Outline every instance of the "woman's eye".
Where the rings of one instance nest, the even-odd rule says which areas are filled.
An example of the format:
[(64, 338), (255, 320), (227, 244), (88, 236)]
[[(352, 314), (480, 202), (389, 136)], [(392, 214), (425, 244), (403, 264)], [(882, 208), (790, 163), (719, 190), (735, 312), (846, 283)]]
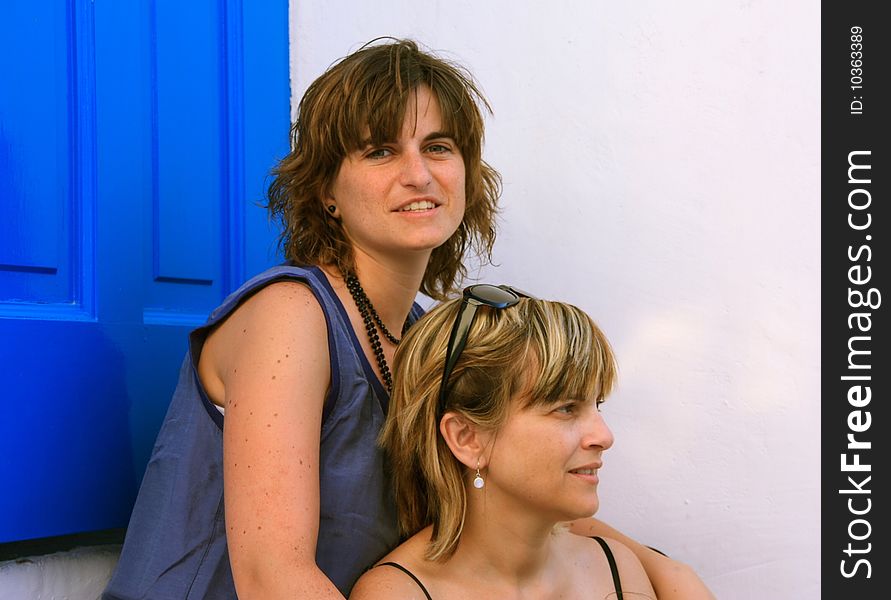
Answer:
[(366, 158), (375, 159), (385, 158), (391, 155), (392, 151), (386, 148), (377, 148), (372, 150), (366, 154)]
[(451, 152), (451, 147), (443, 144), (433, 144), (427, 147), (428, 152), (437, 154)]
[(576, 406), (575, 403), (565, 404), (560, 406), (555, 409), (555, 412), (566, 414), (574, 414)]

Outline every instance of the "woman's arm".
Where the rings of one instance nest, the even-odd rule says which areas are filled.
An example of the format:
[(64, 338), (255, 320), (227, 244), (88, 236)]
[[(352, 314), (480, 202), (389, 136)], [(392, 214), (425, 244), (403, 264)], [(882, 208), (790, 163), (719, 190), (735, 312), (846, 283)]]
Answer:
[(715, 597), (695, 572), (687, 565), (665, 556), (641, 544), (600, 520), (593, 518), (578, 520), (572, 523), (570, 529), (574, 533), (588, 537), (596, 535), (617, 540), (632, 550), (645, 569), (659, 600), (715, 600)]
[(237, 593), (242, 600), (292, 598), (298, 590), (302, 599), (344, 598), (330, 580), (316, 567), (315, 555), (319, 524), (319, 458), (321, 415), (330, 377), (325, 317), (310, 289), (296, 282), (279, 282), (264, 288), (241, 305), (208, 339), (199, 370), (208, 387), (224, 393), (225, 411), (224, 442), (224, 489), (227, 537), (230, 561)]

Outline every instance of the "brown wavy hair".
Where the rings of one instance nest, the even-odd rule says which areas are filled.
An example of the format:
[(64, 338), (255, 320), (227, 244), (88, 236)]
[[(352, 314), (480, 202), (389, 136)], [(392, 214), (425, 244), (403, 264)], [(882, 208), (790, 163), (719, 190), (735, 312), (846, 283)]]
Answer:
[(495, 237), (495, 221), (501, 188), (501, 175), (481, 159), (484, 134), (483, 110), (491, 114), (491, 108), (469, 72), (464, 67), (419, 49), (415, 41), (379, 37), (338, 61), (310, 85), (299, 104), (297, 118), (291, 130), (291, 151), (272, 172), (274, 178), (268, 189), (267, 206), (272, 218), (281, 222), (280, 247), (287, 260), (306, 265), (334, 264), (343, 273), (355, 273), (354, 253), (340, 223), (325, 211), (322, 200), (347, 154), (364, 146), (369, 134), (373, 145), (398, 138), (408, 103), (419, 86), (426, 85), (439, 103), (445, 131), (453, 137), (464, 159), (466, 208), (462, 224), (447, 241), (433, 251), (421, 285), (421, 292), (435, 299), (444, 299), (468, 273), (462, 261), (469, 247), (485, 262), (490, 261)]
[(410, 328), (396, 350), (393, 366), (394, 380), (387, 418), (379, 440), (390, 463), (401, 535), (407, 537), (432, 524), (432, 537), (425, 554), (429, 560), (446, 560), (455, 552), (465, 520), (466, 490), (471, 473), (451, 452), (438, 427), (444, 411), (454, 412), (484, 431), (497, 431), (504, 424), (512, 402), (520, 401), (525, 406), (541, 406), (567, 399), (605, 398), (612, 390), (618, 373), (613, 351), (605, 335), (585, 312), (568, 303), (522, 298), (517, 305), (499, 310), (480, 305), (466, 344), (447, 383), (449, 392), (443, 412), (437, 404), (448, 340), (462, 300), (453, 299), (435, 307)]

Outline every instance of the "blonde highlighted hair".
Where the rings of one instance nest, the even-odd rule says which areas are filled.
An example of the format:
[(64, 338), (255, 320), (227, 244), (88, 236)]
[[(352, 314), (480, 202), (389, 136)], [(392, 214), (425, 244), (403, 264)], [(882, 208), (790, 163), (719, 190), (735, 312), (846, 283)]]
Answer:
[(617, 367), (611, 345), (587, 313), (567, 303), (522, 298), (517, 305), (502, 309), (480, 306), (463, 350), (448, 381), (445, 407), (438, 407), (440, 386), (450, 331), (462, 304), (460, 299), (448, 301), (430, 311), (410, 329), (398, 346), (393, 364), (394, 380), (387, 419), (379, 440), (391, 463), (400, 530), (407, 537), (429, 525), (434, 526), (426, 557), (431, 560), (446, 560), (455, 552), (463, 525), (466, 506), (465, 488), (467, 468), (454, 457), (438, 429), (443, 413), (453, 411), (483, 430), (495, 431), (505, 422), (511, 401), (522, 401), (524, 406), (546, 405), (564, 399), (588, 399), (598, 394), (598, 402), (610, 392), (616, 380)]

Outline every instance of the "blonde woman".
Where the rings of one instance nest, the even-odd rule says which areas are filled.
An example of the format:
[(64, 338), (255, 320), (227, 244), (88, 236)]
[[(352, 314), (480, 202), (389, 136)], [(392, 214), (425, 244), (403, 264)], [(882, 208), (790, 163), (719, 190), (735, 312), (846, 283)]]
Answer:
[(655, 598), (655, 592), (639, 559), (627, 546), (613, 539), (593, 539), (571, 533), (565, 523), (590, 516), (598, 510), (599, 470), (614, 439), (599, 409), (615, 382), (616, 366), (610, 345), (597, 325), (582, 310), (568, 304), (533, 299), (510, 287), (481, 284), (466, 288), (463, 299), (445, 302), (417, 322), (398, 348), (394, 362), (395, 379), (390, 411), (380, 440), (391, 463), (401, 533), (411, 536), (359, 579), (350, 599), (431, 598), (438, 600), (477, 598)]

